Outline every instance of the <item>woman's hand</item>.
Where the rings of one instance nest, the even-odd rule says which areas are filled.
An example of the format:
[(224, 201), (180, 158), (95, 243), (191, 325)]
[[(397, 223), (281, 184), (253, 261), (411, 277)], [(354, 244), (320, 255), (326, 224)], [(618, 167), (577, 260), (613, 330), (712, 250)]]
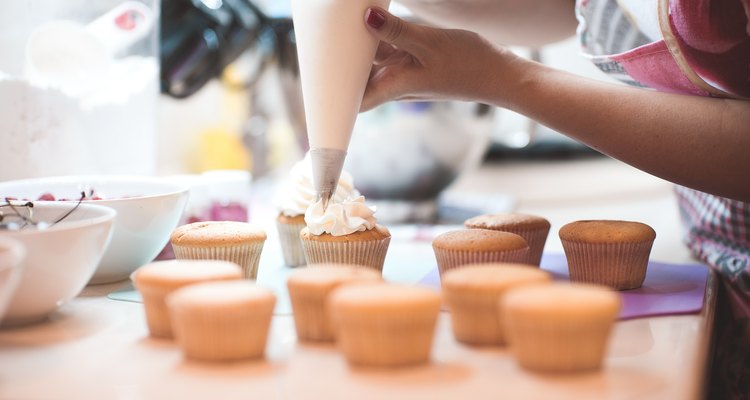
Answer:
[(407, 22), (379, 8), (369, 8), (365, 15), (366, 25), (372, 34), (381, 41), (379, 45), (362, 104), (361, 110), (365, 111), (391, 100), (439, 100), (448, 99), (487, 102), (491, 99), (497, 102), (498, 92), (489, 90), (490, 86), (495, 89), (506, 82), (509, 87), (514, 81), (512, 64), (523, 61), (509, 51), (495, 46), (475, 33), (467, 31), (439, 29)]

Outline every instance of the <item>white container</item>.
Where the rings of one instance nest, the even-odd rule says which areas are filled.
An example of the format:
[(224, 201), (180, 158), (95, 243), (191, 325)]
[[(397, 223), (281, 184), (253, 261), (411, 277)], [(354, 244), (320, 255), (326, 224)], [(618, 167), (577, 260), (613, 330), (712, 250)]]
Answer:
[(159, 92), (158, 45), (158, 0), (104, 0), (93, 2), (78, 0), (66, 1), (41, 0), (32, 2), (1, 2), (0, 7), (0, 99), (0, 180), (56, 175), (127, 173), (141, 175), (154, 174), (156, 167), (156, 109)]

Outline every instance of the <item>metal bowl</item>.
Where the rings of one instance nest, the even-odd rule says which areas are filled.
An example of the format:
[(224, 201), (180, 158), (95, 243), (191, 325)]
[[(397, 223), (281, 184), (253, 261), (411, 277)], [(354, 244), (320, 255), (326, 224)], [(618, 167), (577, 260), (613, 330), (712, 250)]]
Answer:
[(367, 198), (412, 201), (433, 200), (462, 173), (475, 167), (481, 161), (489, 142), (489, 134), (492, 124), (492, 108), (481, 104), (461, 102), (391, 102), (359, 115), (354, 129), (345, 167), (354, 177), (356, 186)]

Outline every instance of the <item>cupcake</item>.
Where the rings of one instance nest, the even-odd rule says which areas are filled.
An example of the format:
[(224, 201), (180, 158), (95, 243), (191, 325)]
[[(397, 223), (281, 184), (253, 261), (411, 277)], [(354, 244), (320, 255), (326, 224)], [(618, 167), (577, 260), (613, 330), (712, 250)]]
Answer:
[(167, 304), (176, 342), (186, 357), (190, 359), (206, 361), (228, 361), (257, 358), (264, 354), (270, 325), (276, 299), (272, 291), (245, 280), (214, 282), (191, 285), (177, 290), (167, 297)]
[(617, 293), (605, 287), (592, 285), (574, 285), (558, 283), (547, 285), (531, 285), (512, 289), (505, 295), (500, 303), (501, 320), (505, 329), (511, 352), (524, 369), (541, 372), (570, 372), (595, 370), (600, 368), (607, 349), (608, 339), (620, 308), (620, 298)]
[(433, 240), (432, 245), (437, 261), (440, 277), (449, 270), (468, 264), (478, 264), (503, 262), (512, 263), (525, 263), (528, 259), (529, 247), (526, 241), (520, 236), (513, 233), (482, 229), (468, 229), (447, 232), (439, 235)]
[(500, 321), (501, 316), (500, 307), (504, 295), (507, 291), (520, 286), (536, 284), (547, 284), (551, 283), (551, 277), (548, 273), (525, 264), (474, 264), (447, 271), (442, 280), (442, 288), (443, 298), (450, 311), (454, 337), (461, 342), (474, 345), (505, 345), (505, 336)]
[(323, 211), (322, 202), (318, 202), (312, 205), (307, 211), (305, 217), (307, 227), (301, 231), (300, 236), (306, 258), (307, 264), (330, 263), (340, 263), (367, 266), (381, 273), (391, 236), (388, 229), (376, 223), (373, 210), (366, 206), (364, 202), (364, 197), (360, 196), (354, 199), (346, 200), (340, 203), (332, 202)]
[(601, 284), (619, 290), (634, 289), (640, 287), (645, 279), (649, 256), (656, 234), (650, 226), (637, 222), (610, 220), (594, 220), (590, 221), (578, 221), (567, 224), (560, 229), (559, 234), (567, 260), (571, 282), (577, 282)]
[(266, 235), (263, 230), (248, 223), (231, 221), (207, 221), (193, 223), (180, 226), (172, 234), (170, 240), (177, 259), (209, 259), (231, 261), (241, 266), (247, 279), (256, 279), (259, 262)]
[(438, 293), (430, 289), (419, 287), (385, 283), (373, 284), (349, 284), (333, 291), (329, 298), (328, 304), (338, 344), (348, 362), (353, 365), (383, 367), (393, 367), (426, 363), (429, 359), (441, 301)]
[(536, 266), (540, 265), (541, 258), (550, 228), (550, 222), (546, 219), (542, 217), (533, 215), (517, 213), (506, 213), (504, 214), (490, 214), (478, 216), (466, 220), (464, 224), (466, 228), (475, 229), (487, 229), (514, 233), (523, 237), (527, 242), (530, 249), (529, 254), (528, 263)]
[(355, 265), (339, 264), (314, 264), (306, 268), (302, 268), (295, 271), (288, 277), (287, 283), (298, 339), (305, 341), (334, 341), (334, 333), (330, 323), (330, 318), (325, 305), (330, 292), (339, 286), (352, 283), (363, 282), (381, 281), (381, 275), (374, 270)]
[[(306, 261), (300, 238), (300, 231), (306, 226), (304, 216), (309, 205), (315, 202), (316, 196), (313, 184), (311, 159), (308, 152), (303, 160), (294, 165), (290, 172), (288, 179), (284, 182), (276, 195), (275, 202), (279, 210), (276, 223), (285, 264), (292, 267), (304, 265)], [(342, 171), (333, 200), (338, 203), (350, 198), (355, 198), (359, 196), (359, 192), (354, 188), (352, 176), (347, 171)]]
[(135, 287), (141, 294), (145, 310), (148, 328), (153, 337), (172, 338), (172, 330), (167, 307), (165, 301), (166, 296), (175, 290), (184, 286), (208, 281), (227, 280), (242, 280), (242, 271), (239, 266), (231, 262), (211, 260), (171, 260), (167, 261), (156, 261), (141, 267), (134, 272), (131, 277)]

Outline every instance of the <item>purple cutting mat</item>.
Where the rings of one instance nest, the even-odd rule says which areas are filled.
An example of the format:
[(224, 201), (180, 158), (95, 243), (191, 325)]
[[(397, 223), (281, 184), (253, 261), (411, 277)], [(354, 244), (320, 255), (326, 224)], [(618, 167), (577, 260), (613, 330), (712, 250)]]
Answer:
[[(648, 266), (646, 278), (641, 288), (619, 292), (622, 298), (623, 306), (619, 315), (619, 320), (668, 315), (693, 314), (700, 312), (703, 304), (705, 287), (709, 269), (703, 264), (672, 264), (650, 261)], [(563, 254), (544, 254), (541, 264), (542, 269), (549, 271), (553, 276), (555, 280), (568, 280), (568, 273), (567, 262)], [(440, 285), (438, 269), (434, 268), (420, 280), (420, 283), (439, 289)]]

